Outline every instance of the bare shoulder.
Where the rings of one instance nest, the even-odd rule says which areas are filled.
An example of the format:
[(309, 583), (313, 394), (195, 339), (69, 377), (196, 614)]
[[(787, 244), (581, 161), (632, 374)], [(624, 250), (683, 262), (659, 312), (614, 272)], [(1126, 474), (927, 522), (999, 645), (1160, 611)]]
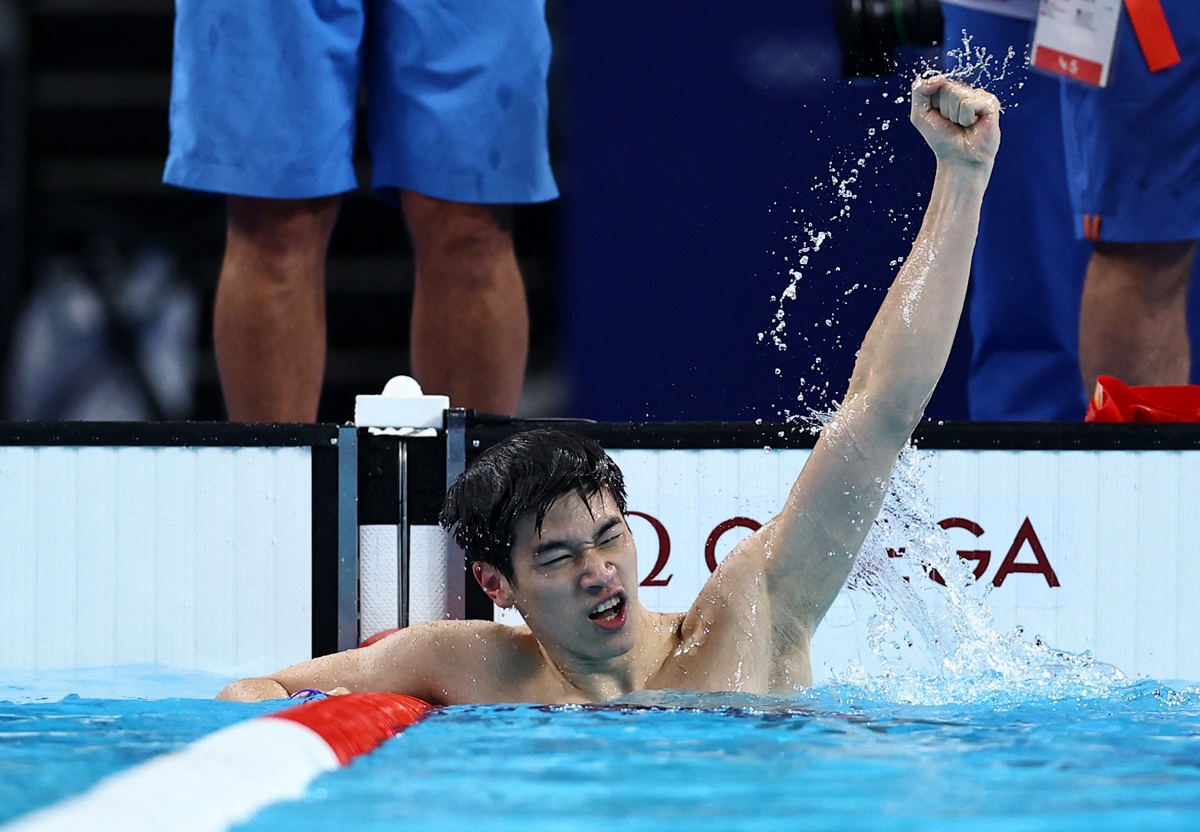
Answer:
[(420, 659), (428, 654), (435, 655), (439, 661), (452, 662), (483, 656), (509, 657), (513, 652), (519, 652), (527, 640), (532, 637), (526, 627), (515, 627), (490, 621), (472, 620), (440, 620), (416, 624), (392, 634), (363, 652), (374, 651), (379, 655), (393, 658)]
[(439, 704), (505, 700), (509, 688), (519, 679), (535, 672), (542, 662), (529, 628), (475, 620), (446, 620), (421, 623), (400, 631), (363, 650), (362, 662), (375, 666), (381, 674), (379, 684), (380, 688), (409, 693)]
[(765, 527), (736, 547), (715, 570), (680, 623), (678, 648), (672, 662), (680, 676), (675, 682), (680, 687), (762, 693), (808, 679), (808, 634), (788, 622), (784, 627), (776, 609), (781, 602), (773, 596), (766, 567), (770, 554), (770, 530)]
[(685, 630), (721, 619), (754, 617), (761, 612), (767, 612), (764, 606), (769, 591), (765, 568), (769, 553), (769, 524), (744, 540), (718, 565), (701, 590), (683, 625)]
[(460, 641), (491, 637), (496, 638), (506, 638), (520, 630), (528, 630), (523, 627), (515, 627), (491, 621), (469, 619), (463, 620), (448, 620), (425, 621), (399, 630), (380, 640), (379, 645), (393, 646), (409, 643), (435, 642), (441, 644), (456, 643)]

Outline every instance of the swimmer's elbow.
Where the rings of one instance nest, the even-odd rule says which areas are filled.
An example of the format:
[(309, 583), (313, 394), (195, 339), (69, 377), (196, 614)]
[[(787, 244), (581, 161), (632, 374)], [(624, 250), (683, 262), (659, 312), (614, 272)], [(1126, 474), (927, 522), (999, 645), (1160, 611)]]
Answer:
[(915, 390), (885, 385), (865, 385), (857, 389), (851, 389), (839, 409), (834, 421), (853, 436), (865, 433), (872, 436), (894, 437), (904, 442), (919, 423), (932, 396), (932, 386)]
[(273, 679), (264, 677), (244, 679), (232, 683), (221, 690), (215, 698), (219, 700), (249, 702), (287, 698), (290, 694), (281, 683)]

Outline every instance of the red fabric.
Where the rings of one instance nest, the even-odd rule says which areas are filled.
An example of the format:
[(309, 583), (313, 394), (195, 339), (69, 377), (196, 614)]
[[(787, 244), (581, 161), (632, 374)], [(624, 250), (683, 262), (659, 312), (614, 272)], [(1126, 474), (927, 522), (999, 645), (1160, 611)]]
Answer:
[(319, 735), (336, 754), (341, 764), (345, 765), (353, 758), (370, 751), (424, 717), (433, 706), (422, 700), (409, 696), (386, 693), (359, 693), (331, 697), (298, 705), (265, 717), (289, 720), (305, 726)]
[(366, 647), (379, 641), (394, 633), (399, 631), (402, 628), (390, 628), (379, 632), (371, 636), (362, 642), (359, 646), (359, 648)]
[(1125, 0), (1125, 6), (1135, 33), (1150, 71), (1156, 72), (1179, 63), (1181, 59), (1163, 9), (1160, 0)]
[(1192, 385), (1168, 386), (1128, 386), (1111, 376), (1100, 376), (1085, 418), (1089, 422), (1200, 422), (1200, 386)]

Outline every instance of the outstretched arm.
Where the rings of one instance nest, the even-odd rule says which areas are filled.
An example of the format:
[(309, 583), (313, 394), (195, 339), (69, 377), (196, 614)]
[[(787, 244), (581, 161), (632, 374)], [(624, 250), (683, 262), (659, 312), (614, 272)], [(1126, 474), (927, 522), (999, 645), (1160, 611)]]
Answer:
[(778, 517), (742, 544), (746, 558), (761, 567), (774, 630), (807, 654), (808, 640), (843, 585), (881, 505), (895, 461), (920, 418), (947, 361), (963, 306), (981, 204), (999, 142), (999, 104), (992, 95), (936, 77), (919, 80), (913, 85), (911, 119), (936, 155), (937, 169), (929, 204), (911, 253), (890, 288), (861, 346), (845, 399), (824, 430)]
[(254, 701), (285, 698), (303, 689), (313, 689), (332, 694), (368, 691), (390, 691), (420, 696), (419, 679), (404, 671), (421, 659), (421, 640), (415, 637), (417, 630), (400, 632), (370, 647), (348, 650), (299, 663), (270, 676), (237, 680), (226, 687), (218, 694), (217, 699), (237, 701)]
[[(478, 636), (479, 621), (438, 621), (419, 624), (396, 632), (371, 645), (305, 661), (266, 677), (245, 679), (232, 683), (219, 693), (217, 698), (238, 701), (253, 701), (286, 697), (302, 689), (314, 689), (330, 693), (385, 691), (415, 696), (441, 705), (457, 696), (474, 693), (474, 681), (483, 674), (477, 666), (480, 640)], [(465, 686), (464, 679), (471, 680), (472, 687)]]

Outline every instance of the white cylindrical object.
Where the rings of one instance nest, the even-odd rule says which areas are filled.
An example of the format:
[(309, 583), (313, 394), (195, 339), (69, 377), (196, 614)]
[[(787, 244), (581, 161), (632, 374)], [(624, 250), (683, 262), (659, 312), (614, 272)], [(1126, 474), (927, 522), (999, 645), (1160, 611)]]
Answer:
[(371, 750), (425, 716), (431, 705), (412, 697), (382, 693), (362, 693), (311, 702), (223, 728), (175, 752), (167, 753), (104, 779), (83, 794), (21, 818), (3, 827), (3, 832), (145, 832), (225, 832), (273, 803), (301, 797), (315, 777)]
[(4, 826), (4, 832), (163, 832), (220, 832), (246, 820), (269, 804), (302, 796), (316, 775), (339, 767), (337, 756), (321, 737), (302, 725), (279, 719), (253, 719), (218, 731), (179, 751), (165, 754), (107, 779), (88, 792)]

